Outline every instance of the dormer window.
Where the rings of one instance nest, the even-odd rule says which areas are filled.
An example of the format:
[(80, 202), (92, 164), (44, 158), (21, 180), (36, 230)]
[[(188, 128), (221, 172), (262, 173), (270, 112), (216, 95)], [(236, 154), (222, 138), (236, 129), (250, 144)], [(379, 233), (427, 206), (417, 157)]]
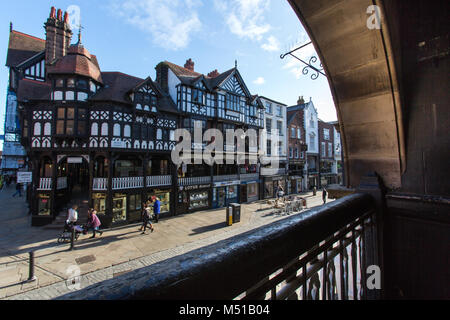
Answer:
[(136, 92), (134, 95), (134, 101), (136, 104), (136, 109), (139, 110), (149, 111), (153, 112), (157, 112), (156, 106), (157, 102), (157, 96), (153, 94), (149, 94), (141, 92)]
[(202, 90), (196, 89), (192, 89), (192, 102), (204, 105), (205, 103), (205, 95)]

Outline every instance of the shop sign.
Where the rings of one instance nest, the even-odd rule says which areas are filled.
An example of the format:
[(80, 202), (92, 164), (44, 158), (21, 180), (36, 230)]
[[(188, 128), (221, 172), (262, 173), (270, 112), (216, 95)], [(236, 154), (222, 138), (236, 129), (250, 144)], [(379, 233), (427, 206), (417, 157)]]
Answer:
[(20, 183), (31, 183), (32, 181), (32, 172), (17, 172), (17, 182)]
[(259, 180), (254, 180), (256, 181), (241, 181), (242, 186), (243, 185), (256, 184), (260, 182)]
[(73, 164), (80, 163), (84, 162), (81, 160), (84, 158), (80, 157), (68, 157), (67, 159), (67, 163), (71, 163)]
[(187, 191), (202, 189), (206, 189), (211, 187), (210, 183), (205, 185), (194, 185), (186, 186), (185, 185), (184, 190)]
[(228, 186), (233, 185), (239, 185), (240, 183), (240, 181), (238, 180), (236, 181), (224, 182), (220, 182), (214, 183), (214, 187)]

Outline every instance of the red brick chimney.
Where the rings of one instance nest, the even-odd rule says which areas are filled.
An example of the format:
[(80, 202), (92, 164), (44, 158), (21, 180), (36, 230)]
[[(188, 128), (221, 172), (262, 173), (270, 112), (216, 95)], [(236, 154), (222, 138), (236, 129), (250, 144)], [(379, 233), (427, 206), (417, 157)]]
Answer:
[(46, 36), (46, 64), (48, 65), (52, 63), (56, 60), (66, 55), (71, 43), (72, 35), (72, 31), (70, 30), (69, 17), (68, 13), (65, 12), (63, 21), (63, 16), (61, 8), (57, 10), (52, 6), (48, 20), (45, 24)]
[(213, 78), (214, 78), (220, 75), (220, 74), (216, 68), (215, 70), (209, 73), (208, 72), (208, 77)]
[(191, 58), (187, 60), (184, 66), (184, 68), (185, 68), (191, 71), (194, 71), (194, 65), (195, 65), (193, 61), (191, 59)]

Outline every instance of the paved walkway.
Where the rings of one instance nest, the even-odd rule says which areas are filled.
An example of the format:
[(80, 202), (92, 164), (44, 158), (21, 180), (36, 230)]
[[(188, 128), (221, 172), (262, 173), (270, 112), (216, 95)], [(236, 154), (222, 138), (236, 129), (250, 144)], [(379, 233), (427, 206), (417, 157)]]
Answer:
[[(227, 227), (225, 221), (225, 209), (209, 210), (163, 219), (155, 225), (155, 232), (143, 236), (139, 230), (140, 224), (133, 224), (104, 231), (103, 236), (90, 240), (91, 234), (80, 236), (73, 251), (69, 251), (69, 244), (57, 244), (58, 230), (46, 230), (41, 227), (31, 227), (31, 219), (24, 198), (11, 198), (15, 187), (0, 191), (0, 263), (0, 299), (51, 299), (70, 292), (75, 288), (79, 289), (141, 267), (147, 266), (256, 228), (287, 217), (272, 212), (267, 205), (260, 202), (242, 205), (241, 222)], [(35, 251), (35, 273), (37, 281), (29, 283), (24, 282), (28, 277), (28, 255), (29, 251)], [(322, 204), (321, 193), (314, 197), (306, 193), (308, 208)], [(72, 283), (66, 279), (76, 279)]]

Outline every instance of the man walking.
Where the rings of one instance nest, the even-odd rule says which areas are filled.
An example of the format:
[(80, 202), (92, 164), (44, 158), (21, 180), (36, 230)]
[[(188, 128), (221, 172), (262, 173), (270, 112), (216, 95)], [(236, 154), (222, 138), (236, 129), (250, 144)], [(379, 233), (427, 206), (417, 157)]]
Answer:
[(325, 188), (324, 187), (322, 193), (323, 203), (326, 204), (327, 194), (327, 192)]
[(154, 215), (155, 223), (158, 223), (160, 212), (160, 208), (161, 204), (159, 198), (157, 197), (156, 196), (155, 201), (153, 207), (153, 211)]
[(22, 189), (22, 184), (20, 183), (16, 183), (16, 192), (11, 196), (15, 197), (18, 193), (20, 198), (21, 197), (22, 197), (21, 191)]
[(78, 219), (78, 213), (77, 211), (78, 207), (75, 203), (68, 211), (68, 218), (66, 222), (68, 226), (69, 225), (71, 226), (75, 225)]

